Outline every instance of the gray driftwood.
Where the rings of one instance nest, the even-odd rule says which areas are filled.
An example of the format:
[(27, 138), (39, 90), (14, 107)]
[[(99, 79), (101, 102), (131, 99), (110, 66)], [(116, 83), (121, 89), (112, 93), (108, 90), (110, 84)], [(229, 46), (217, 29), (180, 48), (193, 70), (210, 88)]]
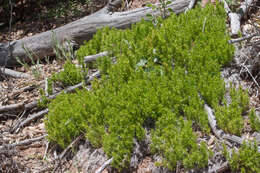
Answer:
[(1, 73), (7, 76), (13, 77), (16, 78), (28, 78), (32, 77), (28, 74), (20, 72), (6, 68), (0, 67), (0, 75)]
[[(68, 39), (72, 43), (81, 44), (85, 41), (91, 39), (94, 33), (96, 33), (97, 29), (101, 28), (105, 26), (118, 28), (121, 29), (129, 28), (133, 24), (137, 22), (141, 21), (142, 18), (146, 18), (147, 13), (152, 13), (159, 16), (159, 11), (154, 11), (149, 7), (139, 8), (131, 11), (121, 12), (116, 12), (112, 13), (113, 10), (110, 2), (108, 5), (99, 11), (89, 16), (80, 19), (58, 28), (29, 37), (25, 38), (15, 41), (10, 42), (10, 50), (8, 44), (9, 43), (0, 43), (0, 66), (13, 66), (18, 65), (16, 58), (17, 56), (22, 61), (26, 62), (30, 61), (24, 48), (24, 47), (34, 54), (34, 59), (41, 59), (47, 56), (54, 56), (53, 48), (57, 42), (64, 45)], [(166, 7), (171, 9), (177, 14), (183, 12), (189, 4), (190, 0), (177, 0)], [(114, 2), (116, 3), (121, 2), (118, 0)], [(9, 54), (9, 50), (11, 51)]]
[(33, 121), (39, 118), (41, 118), (50, 111), (47, 109), (45, 109), (41, 111), (34, 114), (28, 116), (28, 118), (20, 123), (19, 123), (11, 130), (14, 131), (16, 132), (14, 133), (18, 133), (18, 131), (23, 127), (29, 124)]
[(91, 55), (84, 57), (84, 62), (86, 63), (90, 62), (95, 61), (100, 57), (103, 57), (108, 55), (108, 52), (106, 51), (99, 53), (95, 55)]
[(14, 143), (1, 146), (0, 145), (0, 150), (4, 149), (5, 147), (8, 148), (12, 148), (18, 146), (27, 145), (40, 140), (45, 139), (43, 138), (47, 137), (47, 135), (44, 135), (39, 137), (23, 140), (25, 141), (22, 141)]
[(230, 21), (231, 32), (231, 36), (237, 36), (240, 30), (241, 20), (245, 15), (248, 11), (249, 7), (252, 6), (253, 2), (253, 0), (245, 0), (245, 1), (240, 4), (242, 5), (238, 8), (237, 12), (232, 12), (228, 6), (228, 5), (225, 0), (222, 0), (223, 4), (224, 2), (224, 7), (229, 17)]

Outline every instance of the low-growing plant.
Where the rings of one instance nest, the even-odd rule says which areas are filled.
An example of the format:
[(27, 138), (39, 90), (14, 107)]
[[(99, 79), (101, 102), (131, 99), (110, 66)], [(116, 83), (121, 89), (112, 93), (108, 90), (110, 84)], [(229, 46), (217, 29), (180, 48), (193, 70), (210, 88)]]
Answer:
[(22, 47), (25, 51), (29, 59), (31, 64), (32, 64), (32, 67), (26, 62), (21, 61), (19, 57), (16, 57), (17, 62), (24, 67), (27, 71), (31, 71), (35, 79), (39, 80), (41, 78), (41, 74), (40, 69), (41, 71), (40, 64), (40, 60), (34, 57), (38, 57), (35, 54), (23, 45)]
[(43, 108), (44, 108), (48, 107), (48, 103), (50, 103), (50, 101), (46, 95), (45, 94), (44, 90), (43, 89), (39, 89), (40, 99), (38, 101), (38, 107)]
[(186, 121), (181, 118), (179, 118), (169, 110), (164, 113), (156, 123), (156, 127), (152, 134), (152, 153), (159, 153), (163, 158), (163, 165), (171, 170), (175, 170), (177, 165), (183, 165), (185, 169), (200, 168), (206, 167), (208, 163), (209, 154), (210, 154), (205, 143), (201, 143), (200, 145), (197, 145), (197, 138), (193, 131), (191, 121)]
[(231, 155), (227, 150), (225, 147), (224, 154), (229, 163), (231, 170), (235, 172), (248, 173), (255, 173), (260, 172), (260, 154), (258, 151), (258, 147), (256, 142), (252, 142), (248, 143), (245, 143), (240, 147), (238, 151), (232, 150), (232, 151)]
[(57, 39), (55, 34), (53, 32), (52, 37), (52, 41), (54, 44), (53, 50), (57, 59), (63, 62), (63, 61), (67, 60), (71, 61), (75, 58), (74, 56), (74, 52), (72, 44), (72, 42), (68, 40), (69, 41), (64, 42), (64, 44), (61, 44)]
[[(159, 5), (151, 4), (152, 3), (147, 4), (147, 7), (151, 7), (154, 10), (158, 10), (160, 11), (160, 15), (162, 19), (165, 19), (167, 17), (167, 13), (169, 12), (173, 12), (171, 8), (167, 9), (167, 6), (173, 2), (169, 0), (159, 0)], [(151, 21), (156, 20), (156, 17), (151, 14), (150, 14), (146, 17), (149, 17), (153, 20)]]
[(86, 120), (84, 116), (86, 111), (84, 106), (86, 97), (82, 96), (80, 90), (78, 94), (64, 94), (58, 95), (56, 99), (50, 103), (49, 103), (48, 107), (50, 111), (49, 112), (45, 119), (46, 129), (48, 133), (48, 137), (51, 141), (55, 141), (63, 148), (70, 144), (72, 140), (79, 136), (80, 134), (84, 132), (84, 122), (86, 122)]
[(249, 106), (249, 98), (246, 92), (242, 90), (241, 86), (237, 91), (233, 86), (232, 88), (231, 86), (229, 94), (230, 92), (231, 103), (227, 104), (228, 100), (224, 100), (224, 106), (216, 105), (215, 106), (215, 113), (218, 125), (222, 129), (226, 132), (228, 133), (235, 134), (240, 136), (242, 132), (243, 128), (243, 118), (241, 115), (248, 110)]
[[(108, 157), (113, 157), (112, 167), (120, 169), (129, 165), (135, 139), (140, 142), (146, 139), (145, 129), (150, 129), (153, 137), (151, 143), (153, 150), (162, 157), (164, 165), (173, 170), (177, 163), (186, 168), (200, 168), (206, 166), (210, 153), (204, 143), (197, 144), (196, 136), (191, 130), (195, 128), (205, 134), (210, 132), (206, 115), (203, 108), (204, 100), (212, 106), (220, 106), (224, 113), (229, 107), (218, 105), (224, 101), (225, 90), (224, 82), (221, 78), (220, 69), (231, 61), (234, 53), (234, 47), (227, 42), (229, 37), (225, 31), (226, 27), (225, 21), (226, 15), (222, 6), (218, 4), (217, 6), (208, 6), (203, 9), (197, 8), (179, 16), (173, 15), (163, 21), (155, 28), (152, 22), (143, 21), (125, 30), (110, 29), (107, 27), (100, 30), (94, 35), (93, 39), (88, 42), (77, 51), (78, 60), (82, 64), (85, 56), (105, 51), (112, 52), (109, 56), (99, 60), (97, 64), (103, 75), (100, 80), (92, 81), (92, 91), (83, 90), (74, 94), (63, 95), (49, 105), (50, 112), (45, 123), (51, 141), (56, 142), (64, 147), (77, 135), (84, 132), (86, 137), (94, 147), (103, 147)], [(244, 97), (234, 97), (237, 106), (244, 110)], [(204, 16), (208, 19), (203, 33)], [(111, 64), (111, 57), (115, 57), (117, 63)], [(64, 73), (63, 77), (74, 76)], [(76, 104), (77, 106), (70, 106)]]
[(252, 109), (249, 114), (250, 125), (253, 131), (260, 132), (260, 120), (258, 116), (257, 118), (257, 116), (254, 109)]
[(76, 65), (71, 62), (72, 61), (68, 61), (70, 60), (66, 61), (63, 67), (63, 70), (58, 73), (53, 75), (51, 78), (52, 81), (55, 82), (60, 82), (65, 86), (71, 86), (80, 83), (84, 78), (84, 73), (81, 72), (81, 68), (76, 67)]

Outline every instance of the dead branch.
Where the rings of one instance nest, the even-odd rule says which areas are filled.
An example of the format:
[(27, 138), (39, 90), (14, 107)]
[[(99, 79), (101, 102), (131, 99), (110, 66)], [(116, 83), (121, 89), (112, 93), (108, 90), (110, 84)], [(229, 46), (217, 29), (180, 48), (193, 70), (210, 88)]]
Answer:
[(113, 159), (114, 158), (111, 158), (105, 162), (95, 173), (102, 173), (102, 172), (108, 165), (112, 163)]
[(25, 73), (20, 72), (6, 68), (0, 67), (0, 74), (4, 74), (4, 75), (16, 78), (30, 78), (31, 76)]
[(16, 109), (14, 110), (21, 109), (25, 108), (25, 106), (23, 102), (21, 102), (21, 103), (9, 105), (3, 106), (0, 107), (0, 113), (11, 111), (14, 111), (12, 110)]
[(231, 32), (231, 36), (237, 36), (240, 30), (241, 20), (243, 17), (247, 12), (250, 6), (252, 6), (253, 2), (253, 0), (245, 0), (241, 5), (237, 11), (238, 12), (232, 12), (228, 6), (228, 5), (225, 0), (222, 0), (223, 4), (224, 2), (224, 7), (229, 17), (230, 21)]
[(11, 131), (12, 132), (18, 133), (21, 128), (24, 127), (29, 124), (33, 121), (37, 119), (41, 118), (50, 111), (47, 109), (45, 109), (41, 111), (31, 115), (29, 115), (27, 119), (26, 119), (20, 123), (19, 122), (16, 126), (15, 125)]
[(191, 0), (188, 6), (185, 11), (185, 13), (191, 9), (195, 6), (196, 0)]
[(259, 33), (252, 33), (254, 34), (247, 35), (243, 37), (235, 39), (232, 39), (227, 42), (230, 44), (243, 41), (246, 40), (251, 39), (251, 38), (259, 35)]
[(84, 63), (93, 62), (91, 61), (96, 61), (99, 57), (103, 57), (108, 55), (108, 53), (109, 52), (105, 51), (98, 54), (94, 55), (91, 55), (84, 57)]
[(59, 167), (61, 163), (61, 161), (67, 153), (71, 148), (75, 147), (75, 145), (77, 145), (79, 141), (84, 137), (82, 135), (78, 137), (63, 151), (58, 157), (58, 161), (59, 160), (55, 167), (54, 168), (52, 172), (54, 172), (52, 173), (56, 172)]
[(29, 139), (19, 142), (11, 144), (7, 144), (7, 145), (0, 146), (0, 150), (4, 149), (5, 148), (11, 148), (24, 145), (28, 145), (32, 143), (40, 140), (43, 139), (49, 135), (44, 135), (39, 137), (38, 137), (30, 139)]
[(207, 172), (211, 173), (221, 173), (225, 172), (229, 169), (228, 162), (224, 162), (222, 165), (214, 167)]
[(219, 138), (220, 139), (221, 139), (224, 132), (221, 130), (217, 129), (217, 122), (213, 113), (212, 109), (206, 104), (205, 103), (204, 108), (205, 112), (207, 113), (209, 124), (215, 136)]

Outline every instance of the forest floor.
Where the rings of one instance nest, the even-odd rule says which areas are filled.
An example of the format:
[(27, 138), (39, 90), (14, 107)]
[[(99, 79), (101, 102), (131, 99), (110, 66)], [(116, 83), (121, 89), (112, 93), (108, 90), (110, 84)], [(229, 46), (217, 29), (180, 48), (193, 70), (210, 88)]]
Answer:
[[(66, 161), (62, 162), (60, 157), (63, 152), (55, 145), (51, 144), (44, 138), (46, 134), (43, 116), (30, 122), (25, 125), (20, 125), (28, 118), (40, 111), (36, 106), (32, 110), (20, 109), (11, 109), (6, 112), (0, 112), (0, 146), (7, 144), (19, 144), (15, 148), (6, 152), (0, 151), (0, 169), (4, 172), (52, 172), (54, 168), (62, 172), (80, 172), (75, 164), (75, 156), (73, 160), (73, 152), (66, 153)], [(40, 99), (39, 89), (45, 87), (45, 79), (50, 77), (53, 73), (57, 73), (62, 69), (63, 61), (52, 58), (45, 62), (40, 62), (40, 64), (32, 64), (27, 67), (24, 66), (15, 68), (14, 70), (29, 74), (32, 78), (14, 78), (0, 75), (0, 107), (16, 104), (28, 105)], [(235, 58), (231, 65), (223, 69), (223, 76), (227, 83), (232, 82), (243, 87), (249, 91), (250, 99), (250, 106), (256, 108), (257, 115), (260, 115), (260, 97), (259, 93), (260, 77), (260, 41), (260, 35), (249, 40), (236, 43), (237, 48)], [(78, 7), (82, 9), (78, 15), (68, 15), (65, 23), (62, 17), (56, 20), (46, 20), (42, 21), (37, 19), (33, 20), (26, 20), (22, 22), (17, 22), (12, 25), (12, 30), (10, 33), (8, 27), (0, 28), (0, 42), (6, 42), (9, 40), (15, 40), (34, 35), (38, 33), (53, 29), (92, 13), (103, 7), (107, 1), (95, 1), (97, 2), (88, 8)], [(260, 4), (258, 3), (255, 8), (251, 8), (246, 17), (242, 22), (242, 33), (246, 35), (259, 32), (260, 24)], [(95, 152), (88, 150), (85, 154), (89, 155), (85, 164), (93, 171), (101, 166), (104, 161), (101, 157), (99, 162), (92, 158), (101, 156), (103, 151), (95, 150)], [(152, 157), (148, 156), (143, 159), (135, 172), (152, 172), (155, 166)], [(134, 0), (127, 8), (127, 10), (145, 6), (149, 1), (153, 3), (158, 2), (155, 0), (141, 0), (143, 1)], [(244, 138), (249, 138), (256, 134), (250, 134), (250, 129), (247, 130), (248, 118), (245, 118)], [(214, 136), (207, 141), (209, 145), (215, 145), (215, 139)], [(81, 147), (75, 147), (80, 149), (86, 145), (83, 140), (79, 139), (77, 146), (82, 143)], [(64, 88), (56, 88), (56, 92), (60, 91)], [(35, 141), (28, 141), (28, 139), (35, 139)], [(260, 140), (260, 136), (255, 136), (256, 138)], [(26, 141), (24, 145), (20, 143)], [(91, 165), (96, 162), (95, 166)]]

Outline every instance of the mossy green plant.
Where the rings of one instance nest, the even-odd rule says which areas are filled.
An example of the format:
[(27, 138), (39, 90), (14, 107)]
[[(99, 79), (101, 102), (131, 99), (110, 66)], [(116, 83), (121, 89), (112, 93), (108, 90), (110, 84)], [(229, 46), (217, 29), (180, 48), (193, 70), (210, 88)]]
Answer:
[[(198, 7), (178, 16), (174, 15), (165, 20), (157, 20), (161, 23), (155, 27), (151, 22), (143, 21), (125, 30), (110, 29), (106, 27), (98, 31), (94, 37), (77, 51), (78, 60), (82, 63), (85, 56), (105, 51), (112, 52), (109, 56), (99, 60), (97, 64), (102, 74), (101, 79), (92, 82), (92, 91), (83, 90), (74, 94), (60, 96), (49, 105), (50, 112), (45, 123), (51, 141), (56, 142), (64, 147), (76, 136), (81, 133), (85, 133), (86, 138), (96, 147), (102, 147), (108, 156), (113, 158), (112, 166), (119, 169), (125, 167), (129, 164), (134, 144), (134, 139), (140, 142), (144, 141), (146, 137), (145, 132), (148, 128), (152, 136), (151, 144), (153, 151), (163, 157), (163, 165), (174, 170), (176, 162), (187, 169), (205, 167), (211, 154), (204, 143), (198, 144), (193, 129), (199, 130), (204, 134), (210, 134), (207, 117), (203, 107), (205, 102), (216, 108), (227, 112), (229, 108), (225, 104), (224, 94), (227, 92), (219, 71), (233, 59), (234, 46), (227, 43), (230, 38), (226, 32), (226, 26), (225, 21), (226, 15), (223, 7), (219, 4), (215, 6), (208, 6), (203, 9)], [(237, 115), (241, 117), (244, 111), (247, 100), (236, 95), (232, 98), (236, 104), (232, 107), (241, 107), (241, 111)], [(204, 17), (207, 17), (207, 23), (203, 31)], [(116, 64), (111, 64), (111, 57), (116, 58)], [(71, 122), (71, 125), (66, 125), (66, 122)], [(224, 119), (231, 119), (225, 115)], [(70, 106), (76, 104), (81, 106)]]
[(197, 146), (197, 138), (194, 132), (193, 133), (192, 125), (191, 121), (186, 121), (181, 118), (179, 118), (175, 115), (170, 110), (162, 116), (159, 119), (156, 123), (156, 129), (152, 133), (152, 145), (151, 145), (153, 153), (158, 153), (163, 159), (163, 165), (172, 170), (175, 170), (177, 165), (183, 165), (187, 169), (202, 168), (207, 166), (207, 161), (209, 157), (210, 152), (209, 152), (204, 142)]
[(245, 91), (240, 87), (239, 89), (234, 89), (236, 88), (232, 87), (230, 89), (230, 97), (231, 103), (228, 104), (226, 98), (224, 101), (223, 106), (217, 105), (215, 105), (215, 113), (216, 117), (219, 127), (225, 131), (227, 133), (235, 134), (236, 135), (240, 136), (242, 132), (244, 124), (243, 123), (243, 117), (240, 115), (244, 113), (249, 109), (249, 98), (247, 92)]
[(71, 86), (80, 83), (84, 78), (84, 73), (80, 70), (82, 69), (75, 66), (77, 65), (73, 64), (70, 60), (67, 60), (64, 65), (63, 68), (63, 70), (56, 74), (52, 75), (51, 79), (49, 79), (53, 82), (60, 82), (65, 86)]
[(257, 143), (255, 142), (251, 142), (249, 143), (243, 143), (243, 144), (239, 149), (238, 151), (232, 150), (232, 152), (230, 155), (229, 153), (226, 148), (225, 146), (224, 148), (224, 154), (228, 161), (231, 169), (233, 172), (250, 173), (256, 173), (260, 172), (260, 154), (258, 151)]
[(260, 132), (260, 120), (258, 116), (257, 118), (257, 116), (254, 109), (252, 109), (249, 114), (249, 117), (250, 125), (252, 129), (252, 131)]

